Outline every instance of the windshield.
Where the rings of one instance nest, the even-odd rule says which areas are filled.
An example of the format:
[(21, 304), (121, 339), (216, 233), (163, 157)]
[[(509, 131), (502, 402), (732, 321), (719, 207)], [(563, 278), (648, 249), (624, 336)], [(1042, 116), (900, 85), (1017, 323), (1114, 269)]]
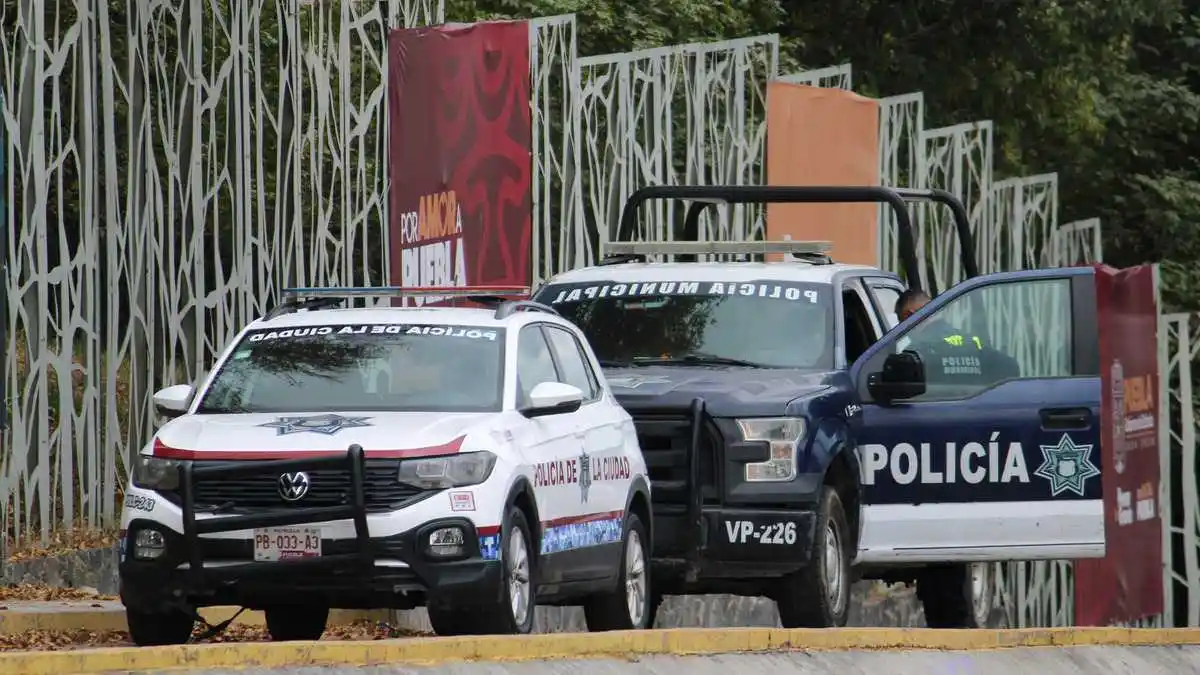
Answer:
[(260, 330), (247, 333), (221, 367), (198, 407), (197, 413), (222, 413), (372, 411), (484, 412), (501, 410), (504, 331), (500, 329), (463, 326), (364, 324), (312, 326), (281, 330)]
[(630, 283), (551, 284), (540, 291), (536, 299), (552, 306), (584, 331), (602, 365), (617, 366), (645, 363), (704, 363), (784, 368), (831, 369), (833, 361), (830, 285), (760, 280), (747, 282), (657, 281)]

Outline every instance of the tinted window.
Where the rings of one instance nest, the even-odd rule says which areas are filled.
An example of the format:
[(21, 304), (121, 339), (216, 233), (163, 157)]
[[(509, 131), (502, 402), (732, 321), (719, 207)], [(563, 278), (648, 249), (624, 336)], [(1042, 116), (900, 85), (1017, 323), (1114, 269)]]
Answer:
[(561, 373), (561, 381), (576, 387), (583, 391), (588, 398), (593, 398), (598, 394), (596, 380), (576, 338), (566, 331), (559, 328), (547, 326), (546, 333), (558, 362)]
[(654, 281), (634, 283), (553, 284), (542, 289), (536, 299), (553, 306), (582, 330), (602, 365), (641, 362), (684, 363), (700, 358), (736, 359), (767, 367), (811, 368), (830, 369), (833, 362), (833, 335), (831, 286), (762, 280), (742, 283), (679, 281)]
[(371, 324), (310, 326), (281, 330), (260, 330), (246, 334), (222, 366), (197, 410), (201, 413), (218, 413), (358, 411), (493, 411), (501, 408), (504, 330), (466, 326)]
[(520, 333), (518, 343), (517, 368), (518, 406), (525, 405), (533, 388), (544, 382), (559, 382), (552, 355), (539, 325), (525, 326)]
[(925, 364), (928, 391), (921, 398), (961, 398), (973, 395), (1006, 379), (1063, 377), (1073, 375), (1071, 292), (1069, 279), (1015, 281), (979, 287), (961, 295), (920, 322), (907, 335), (909, 342), (905, 348), (920, 353)]

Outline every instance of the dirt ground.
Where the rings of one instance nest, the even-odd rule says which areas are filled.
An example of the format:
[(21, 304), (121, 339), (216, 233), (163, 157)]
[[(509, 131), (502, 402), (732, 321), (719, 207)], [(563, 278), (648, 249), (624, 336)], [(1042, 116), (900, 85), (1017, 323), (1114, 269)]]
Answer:
[[(51, 631), (34, 631), (0, 636), (0, 651), (58, 650), (97, 647), (130, 646), (128, 634), (124, 632), (97, 632), (80, 630), (67, 632)], [(64, 588), (33, 584), (0, 587), (0, 610), (4, 610), (6, 602), (32, 601), (98, 601), (116, 599), (101, 595), (90, 589), (80, 588)], [(322, 640), (376, 640), (413, 636), (417, 634), (396, 629), (385, 623), (363, 621), (348, 625), (329, 627)], [(262, 641), (269, 640), (265, 627), (234, 625), (226, 629), (222, 634), (205, 639), (203, 643)], [(198, 637), (208, 629), (199, 626), (193, 636)]]

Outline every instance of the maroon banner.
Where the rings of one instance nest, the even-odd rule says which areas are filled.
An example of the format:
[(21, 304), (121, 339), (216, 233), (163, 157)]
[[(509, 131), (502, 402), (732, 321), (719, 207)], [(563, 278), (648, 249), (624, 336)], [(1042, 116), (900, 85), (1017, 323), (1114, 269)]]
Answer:
[(1164, 606), (1162, 547), (1162, 524), (1159, 505), (1160, 463), (1158, 448), (1158, 415), (1157, 312), (1154, 268), (1151, 264), (1120, 270), (1097, 264), (1096, 279), (1102, 383), (1102, 451), (1107, 555), (1104, 559), (1082, 560), (1075, 563), (1075, 617), (1077, 626), (1103, 626), (1134, 621), (1161, 613)]
[[(495, 285), (528, 286), (531, 281), (531, 241), (532, 237), (530, 80), (529, 30), (527, 22), (490, 22), (475, 24), (392, 30), (389, 36), (389, 74), (388, 78), (390, 187), (389, 192), (389, 272), (392, 285), (431, 287)], [(413, 298), (417, 304), (441, 300)]]

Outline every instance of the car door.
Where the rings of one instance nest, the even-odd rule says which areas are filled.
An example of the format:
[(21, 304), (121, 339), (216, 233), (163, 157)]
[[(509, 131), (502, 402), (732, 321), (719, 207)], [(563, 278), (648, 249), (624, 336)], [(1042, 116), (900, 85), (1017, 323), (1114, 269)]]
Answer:
[[(857, 440), (864, 496), (860, 562), (1036, 560), (1102, 557), (1105, 550), (1099, 436), (1101, 392), (1093, 269), (1066, 268), (989, 275), (972, 279), (948, 290), (885, 336), (852, 365), (850, 373), (863, 405), (863, 425)], [(874, 400), (867, 382), (900, 343), (919, 353), (925, 349), (921, 330), (941, 330), (938, 324), (962, 327), (963, 333), (1014, 358), (1021, 369), (1017, 377), (989, 380), (985, 371), (976, 385), (928, 382), (925, 393), (898, 401)], [(926, 374), (941, 368), (973, 367), (943, 353), (924, 354)]]
[[(580, 494), (578, 459), (582, 452), (582, 445), (576, 433), (574, 416), (570, 414), (552, 414), (527, 419), (517, 433), (517, 441), (532, 469), (536, 505), (542, 528), (541, 553), (548, 554), (559, 539), (554, 536), (558, 528), (579, 514)], [(550, 348), (540, 324), (529, 324), (521, 328), (517, 339), (515, 404), (519, 410), (528, 404), (528, 398), (534, 387), (544, 382), (558, 382), (559, 377)], [(553, 573), (552, 566), (542, 565), (542, 574)]]
[(579, 512), (574, 522), (574, 529), (581, 545), (570, 566), (563, 569), (564, 579), (595, 578), (611, 575), (612, 570), (620, 569), (620, 546), (624, 512), (631, 485), (631, 466), (625, 451), (622, 410), (604, 397), (604, 391), (578, 337), (563, 327), (547, 324), (543, 328), (551, 348), (559, 376), (559, 381), (576, 387), (584, 392), (585, 398), (579, 410), (561, 417), (571, 418), (577, 441), (583, 452), (579, 456)]

